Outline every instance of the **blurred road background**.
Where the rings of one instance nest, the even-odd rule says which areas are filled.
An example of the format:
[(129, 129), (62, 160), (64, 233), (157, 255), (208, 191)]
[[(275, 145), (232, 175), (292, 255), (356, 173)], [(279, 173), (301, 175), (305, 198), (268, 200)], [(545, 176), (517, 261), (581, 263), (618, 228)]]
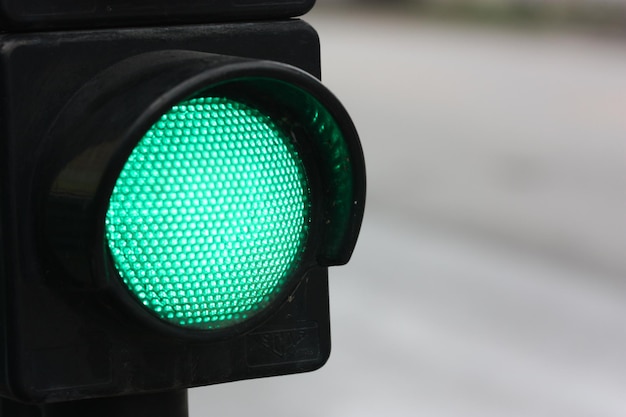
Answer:
[(321, 34), (324, 83), (339, 96), (353, 116), (362, 137), (369, 174), (368, 204), (361, 238), (351, 264), (331, 270), (333, 354), (323, 370), (308, 374), (220, 385), (190, 390), (191, 416), (356, 417), (380, 416), (626, 417), (626, 14), (626, 1), (421, 1), (368, 2), (367, 7), (355, 0), (325, 0), (305, 17)]

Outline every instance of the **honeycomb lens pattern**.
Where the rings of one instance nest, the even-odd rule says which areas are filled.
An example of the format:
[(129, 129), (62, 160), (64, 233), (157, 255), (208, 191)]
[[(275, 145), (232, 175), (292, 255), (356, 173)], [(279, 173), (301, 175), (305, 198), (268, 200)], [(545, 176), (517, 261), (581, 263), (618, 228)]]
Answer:
[(238, 324), (267, 307), (281, 291), (289, 275), (297, 265), (305, 246), (309, 212), (309, 189), (303, 165), (296, 150), (285, 133), (265, 114), (240, 102), (218, 97), (205, 97), (185, 101), (175, 106), (153, 125), (133, 150), (118, 177), (111, 196), (106, 217), (106, 238), (116, 269), (130, 292), (151, 311), (163, 320), (182, 327), (205, 329), (218, 329)]

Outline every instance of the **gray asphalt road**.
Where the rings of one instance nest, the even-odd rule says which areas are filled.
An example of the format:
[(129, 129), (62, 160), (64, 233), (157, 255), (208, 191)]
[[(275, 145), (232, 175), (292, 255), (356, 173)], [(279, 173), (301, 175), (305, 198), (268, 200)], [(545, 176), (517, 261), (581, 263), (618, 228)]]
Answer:
[(515, 31), (455, 26), (376, 15), (330, 15), (318, 12), (307, 18), (321, 34), (325, 83), (345, 102), (361, 132), (369, 168), (369, 205), (361, 239), (351, 264), (331, 270), (332, 310), (334, 346), (330, 362), (317, 373), (244, 382), (190, 390), (191, 416), (361, 417), (372, 416), (624, 417), (626, 411), (626, 258), (622, 255), (626, 241), (626, 54), (622, 40), (568, 33)]

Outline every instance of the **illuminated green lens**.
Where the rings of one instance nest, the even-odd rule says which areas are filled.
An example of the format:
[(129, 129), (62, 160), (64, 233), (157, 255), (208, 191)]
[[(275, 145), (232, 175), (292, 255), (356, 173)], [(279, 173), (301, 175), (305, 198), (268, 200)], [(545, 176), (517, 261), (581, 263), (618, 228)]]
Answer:
[(273, 301), (284, 286), (289, 275), (297, 266), (306, 241), (309, 211), (308, 186), (303, 165), (288, 137), (267, 115), (244, 104), (226, 98), (209, 97), (189, 100), (175, 106), (153, 125), (133, 150), (115, 184), (106, 216), (106, 237), (116, 268), (127, 287), (145, 306), (159, 317), (176, 325), (204, 329), (221, 328), (236, 324), (254, 315)]

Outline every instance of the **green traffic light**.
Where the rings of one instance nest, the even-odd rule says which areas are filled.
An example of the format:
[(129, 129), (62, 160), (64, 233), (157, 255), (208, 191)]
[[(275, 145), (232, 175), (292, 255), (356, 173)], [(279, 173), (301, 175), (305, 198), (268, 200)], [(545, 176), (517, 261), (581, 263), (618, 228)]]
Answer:
[(135, 147), (120, 173), (111, 196), (106, 218), (106, 238), (117, 271), (132, 294), (161, 319), (179, 326), (202, 329), (223, 328), (240, 323), (265, 308), (281, 291), (289, 274), (296, 268), (307, 238), (310, 206), (309, 188), (303, 164), (297, 151), (286, 134), (264, 113), (234, 100), (218, 97), (206, 97), (188, 100), (175, 106), (153, 125)]

